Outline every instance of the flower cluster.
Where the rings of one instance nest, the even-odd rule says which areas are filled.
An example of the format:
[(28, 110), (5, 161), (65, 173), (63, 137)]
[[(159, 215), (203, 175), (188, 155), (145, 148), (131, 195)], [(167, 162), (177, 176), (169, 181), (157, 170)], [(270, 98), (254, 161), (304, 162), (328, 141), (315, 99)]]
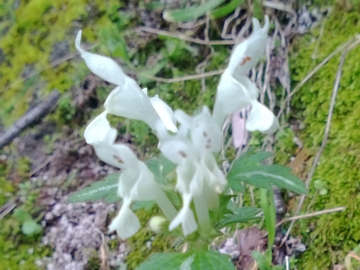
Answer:
[[(253, 34), (245, 41), (236, 47), (231, 57), (227, 68), (222, 76), (219, 84), (213, 114), (205, 106), (198, 115), (190, 116), (179, 110), (173, 112), (171, 108), (157, 96), (149, 98), (146, 89), (141, 90), (135, 81), (126, 75), (116, 63), (109, 58), (84, 51), (81, 47), (81, 30), (78, 34), (75, 45), (91, 71), (103, 79), (117, 86), (110, 94), (104, 104), (105, 110), (89, 124), (84, 134), (87, 144), (92, 144), (99, 159), (111, 165), (123, 170), (119, 180), (118, 194), (123, 200), (122, 208), (117, 216), (109, 226), (110, 231), (116, 231), (121, 238), (125, 239), (136, 233), (140, 227), (139, 220), (130, 208), (132, 201), (147, 200), (154, 200), (170, 222), (169, 230), (181, 225), (185, 236), (200, 228), (204, 230), (210, 229), (209, 209), (216, 209), (219, 205), (217, 194), (223, 192), (227, 184), (226, 177), (219, 168), (215, 156), (221, 151), (222, 139), (221, 128), (226, 117), (234, 112), (250, 105), (252, 109), (245, 127), (250, 131), (258, 130), (264, 133), (274, 132), (278, 127), (277, 119), (266, 107), (257, 101), (258, 95), (258, 88), (244, 75), (257, 63), (264, 51), (269, 23), (267, 16), (265, 25), (262, 29), (257, 19), (253, 20)], [(142, 121), (149, 125), (157, 135), (160, 142), (159, 147), (164, 156), (176, 165), (176, 173), (177, 177), (176, 190), (181, 194), (183, 201), (182, 207), (178, 212), (164, 192), (157, 184), (153, 175), (144, 162), (140, 161), (127, 145), (116, 143), (117, 131), (111, 127), (107, 119), (108, 113), (119, 116)], [(192, 201), (194, 203), (197, 220), (190, 206)]]

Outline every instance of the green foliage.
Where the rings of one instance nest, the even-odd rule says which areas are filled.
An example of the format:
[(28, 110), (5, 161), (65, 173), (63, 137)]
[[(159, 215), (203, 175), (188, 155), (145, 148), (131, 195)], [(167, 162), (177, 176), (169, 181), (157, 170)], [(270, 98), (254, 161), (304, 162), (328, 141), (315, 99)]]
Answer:
[[(269, 254), (268, 252), (268, 251), (264, 254), (256, 250), (252, 252), (252, 256), (255, 260), (257, 264), (259, 270), (280, 270), (284, 269), (284, 266), (280, 265), (273, 266), (271, 262), (271, 257), (272, 259), (271, 253)], [(269, 256), (267, 255), (271, 255)], [(270, 257), (270, 261), (269, 259)]]
[[(79, 202), (93, 202), (98, 200), (103, 199), (108, 203), (113, 203), (119, 201), (120, 199), (117, 194), (118, 184), (120, 176), (120, 172), (116, 172), (107, 176), (101, 181), (97, 181), (90, 186), (84, 189), (78, 191), (69, 196), (68, 201), (72, 203)], [(168, 175), (175, 169), (175, 165), (172, 163), (162, 155), (158, 156), (160, 157), (155, 157), (147, 161), (146, 163), (154, 175), (156, 180), (159, 184), (159, 185), (165, 189), (170, 182)], [(144, 209), (149, 209), (153, 204), (153, 202), (146, 201), (142, 202), (138, 202), (133, 205), (133, 210)], [(175, 192), (171, 192), (170, 190), (165, 190), (168, 194), (170, 199), (175, 205), (179, 205), (179, 200)]]
[(215, 19), (224, 17), (232, 12), (244, 2), (244, 0), (232, 0), (232, 1), (216, 9), (211, 12), (211, 17)]
[(274, 194), (273, 189), (265, 190), (267, 189), (260, 189), (260, 203), (261, 207), (263, 210), (265, 219), (265, 223), (266, 229), (268, 233), (268, 249), (270, 252), (271, 255), (272, 253), (272, 247), (274, 243), (275, 238), (276, 224), (276, 209), (274, 201)]
[(295, 155), (296, 145), (293, 140), (294, 138), (294, 133), (291, 128), (285, 128), (285, 129), (278, 132), (277, 131), (276, 138), (276, 143), (275, 148), (276, 146), (275, 153), (276, 151), (275, 161), (276, 163), (285, 164), (289, 161), (291, 156)]
[(260, 219), (262, 218), (258, 215), (261, 213), (261, 210), (257, 208), (253, 207), (243, 207), (239, 208), (231, 209), (232, 214), (225, 214), (223, 219), (219, 222), (222, 227), (227, 226), (234, 223), (244, 223), (253, 220)]
[(163, 18), (168, 21), (171, 22), (184, 22), (197, 19), (198, 18), (204, 15), (208, 12), (212, 10), (224, 2), (226, 0), (210, 0), (208, 1), (202, 5), (198, 6), (187, 7), (183, 9), (168, 11), (170, 10), (165, 10), (163, 14)]
[(22, 208), (16, 208), (13, 215), (22, 225), (21, 226), (21, 230), (23, 234), (30, 236), (40, 234), (42, 231), (42, 227), (34, 221), (31, 215), (26, 211)]
[(143, 263), (135, 269), (140, 270), (148, 270), (167, 269), (171, 270), (184, 269), (192, 270), (193, 269), (204, 269), (213, 270), (217, 269), (232, 270), (234, 269), (234, 265), (230, 261), (228, 256), (216, 252), (208, 251), (191, 251), (193, 252), (181, 253), (155, 254), (151, 256), (149, 260)]
[[(302, 269), (330, 269), (333, 263), (342, 263), (347, 253), (355, 247), (360, 241), (360, 232), (357, 227), (360, 222), (359, 172), (360, 158), (360, 142), (358, 136), (360, 108), (359, 76), (360, 72), (360, 48), (357, 47), (347, 55), (343, 71), (331, 126), (329, 140), (318, 165), (312, 182), (310, 186), (309, 197), (305, 203), (303, 209), (309, 209), (310, 212), (344, 205), (347, 209), (342, 213), (324, 215), (314, 219), (298, 222), (298, 229), (309, 248), (300, 258), (298, 267)], [(293, 85), (301, 81), (314, 67), (341, 44), (347, 41), (360, 31), (360, 25), (359, 8), (346, 13), (341, 7), (335, 10), (328, 19), (324, 21), (324, 30), (321, 36), (319, 29), (315, 29), (312, 33), (300, 39), (298, 45), (299, 51), (290, 56), (291, 61)], [(319, 70), (299, 91), (294, 97), (293, 104), (299, 111), (295, 116), (301, 119), (305, 125), (305, 129), (300, 135), (308, 151), (314, 153), (318, 150), (322, 140), (331, 96), (340, 57), (335, 57)], [(319, 183), (315, 180), (321, 180), (321, 188), (326, 188), (327, 193), (322, 196), (316, 195), (319, 190)], [(309, 231), (309, 227), (315, 228)]]
[(93, 202), (104, 198), (107, 203), (113, 203), (119, 200), (117, 195), (117, 191), (120, 173), (116, 172), (107, 176), (101, 181), (97, 181), (90, 186), (84, 189), (78, 191), (69, 196), (68, 201), (72, 203), (79, 202), (87, 202), (91, 201)]
[[(73, 1), (69, 0), (60, 1), (40, 0), (22, 1), (18, 4), (13, 0), (9, 0), (1, 11), (2, 20), (0, 24), (2, 35), (0, 42), (0, 82), (3, 87), (0, 91), (2, 98), (0, 102), (0, 114), (2, 122), (7, 126), (25, 112), (34, 101), (34, 96), (40, 98), (53, 89), (57, 89), (61, 92), (69, 91), (74, 85), (79, 84), (88, 73), (84, 73), (85, 64), (81, 62), (81, 68), (74, 61), (65, 61), (53, 67), (52, 65), (55, 61), (67, 56), (73, 50), (74, 32), (82, 28), (84, 33), (84, 38), (90, 41), (95, 41), (98, 35), (107, 39), (109, 43), (100, 47), (100, 52), (105, 50), (107, 46), (114, 55), (124, 57), (121, 53), (121, 43), (117, 40), (108, 39), (108, 35), (121, 38), (119, 34), (123, 27), (131, 22), (129, 14), (118, 10), (122, 6), (122, 2), (114, 0), (90, 2), (86, 0)], [(102, 29), (111, 29), (104, 32), (99, 31)], [(115, 30), (110, 26), (117, 26)], [(118, 45), (113, 45), (115, 41)]]
[(266, 159), (271, 156), (271, 153), (260, 152), (253, 154), (252, 151), (248, 151), (240, 156), (237, 160), (235, 160), (233, 165), (227, 176), (229, 187), (239, 187), (238, 181), (241, 181), (252, 185), (258, 187), (266, 189), (271, 189), (273, 184), (281, 188), (298, 193), (307, 193), (303, 182), (292, 174), (290, 169), (281, 165), (272, 165), (266, 166), (261, 163)]
[[(167, 234), (169, 233), (161, 234), (163, 233), (156, 234), (149, 229), (147, 223), (152, 216), (159, 215), (160, 211), (156, 205), (154, 205), (149, 209), (142, 209), (135, 212), (138, 217), (142, 226), (140, 230), (133, 236), (127, 240), (128, 246), (131, 250), (126, 259), (126, 264), (129, 270), (134, 269), (142, 262), (146, 260), (151, 254), (158, 252), (169, 252), (174, 251), (173, 243), (174, 239)], [(151, 247), (149, 249), (148, 244), (151, 243)]]

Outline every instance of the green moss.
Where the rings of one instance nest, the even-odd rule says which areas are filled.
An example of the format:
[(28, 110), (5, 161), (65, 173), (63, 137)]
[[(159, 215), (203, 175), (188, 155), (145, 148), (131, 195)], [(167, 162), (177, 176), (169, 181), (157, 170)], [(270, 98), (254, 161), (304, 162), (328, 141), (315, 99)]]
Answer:
[[(326, 184), (328, 191), (327, 195), (323, 196), (315, 194), (314, 182), (310, 187), (310, 194), (303, 208), (315, 211), (340, 206), (345, 206), (346, 210), (340, 213), (324, 215), (317, 218), (302, 221), (298, 223), (299, 232), (303, 234), (303, 241), (308, 245), (308, 249), (300, 258), (299, 265), (300, 269), (330, 269), (333, 263), (343, 263), (347, 253), (360, 243), (360, 192), (359, 180), (360, 174), (360, 142), (358, 137), (360, 108), (360, 83), (358, 79), (360, 72), (360, 48), (357, 47), (347, 55), (333, 117), (328, 143), (322, 155), (313, 179), (320, 179)], [(314, 154), (318, 150), (323, 138), (324, 130), (337, 69), (339, 64), (339, 57), (335, 57), (324, 66), (312, 78), (295, 96), (293, 100), (293, 106), (300, 111), (297, 115), (305, 124), (305, 130), (300, 134), (306, 149)], [(323, 59), (339, 46), (360, 32), (360, 17), (357, 9), (350, 12), (338, 10), (325, 21), (323, 36), (319, 36), (318, 29), (300, 40), (298, 46), (299, 51), (293, 54), (291, 63), (294, 86)], [(318, 43), (317, 55), (313, 54)], [(316, 229), (309, 231), (309, 227)]]
[[(154, 253), (174, 251), (173, 243), (173, 239), (169, 238), (162, 234), (156, 234), (152, 232), (147, 224), (150, 218), (158, 214), (159, 210), (157, 206), (153, 206), (150, 210), (138, 210), (136, 213), (142, 225), (141, 229), (137, 232), (135, 236), (131, 237), (127, 242), (131, 250), (126, 259), (126, 263), (129, 270), (135, 269), (140, 263), (148, 259), (150, 255)], [(151, 249), (147, 246), (146, 242), (151, 243)]]
[[(14, 0), (9, 0), (3, 15), (4, 19), (0, 25), (0, 29), (3, 33), (0, 42), (0, 48), (4, 58), (0, 60), (0, 84), (4, 86), (0, 91), (2, 98), (0, 102), (0, 115), (3, 123), (7, 126), (20, 116), (25, 113), (33, 99), (34, 94), (41, 96), (45, 95), (54, 88), (63, 93), (70, 90), (74, 85), (79, 84), (87, 73), (83, 72), (85, 64), (81, 62), (82, 68), (72, 61), (66, 61), (54, 67), (51, 62), (54, 62), (55, 46), (61, 42), (69, 45), (71, 51), (65, 50), (59, 54), (56, 60), (68, 56), (69, 52), (74, 52), (73, 46), (75, 34), (79, 29), (84, 29), (84, 40), (93, 41), (98, 37), (100, 30), (110, 24), (117, 25), (118, 30), (129, 22), (128, 16), (122, 16), (118, 10), (123, 5), (118, 1), (111, 0), (90, 2), (86, 0), (75, 1), (71, 0), (59, 1), (41, 0), (21, 1), (17, 8)], [(109, 44), (99, 48), (104, 50)]]

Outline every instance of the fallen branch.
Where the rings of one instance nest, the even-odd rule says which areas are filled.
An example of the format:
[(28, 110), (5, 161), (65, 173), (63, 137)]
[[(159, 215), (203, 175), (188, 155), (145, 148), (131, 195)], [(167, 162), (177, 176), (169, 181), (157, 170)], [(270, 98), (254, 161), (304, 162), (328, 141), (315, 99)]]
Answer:
[(35, 107), (28, 111), (21, 117), (7, 130), (0, 135), (0, 148), (8, 144), (23, 130), (28, 126), (37, 120), (38, 120), (46, 115), (51, 111), (57, 103), (60, 97), (60, 93), (56, 90), (53, 90), (47, 98)]

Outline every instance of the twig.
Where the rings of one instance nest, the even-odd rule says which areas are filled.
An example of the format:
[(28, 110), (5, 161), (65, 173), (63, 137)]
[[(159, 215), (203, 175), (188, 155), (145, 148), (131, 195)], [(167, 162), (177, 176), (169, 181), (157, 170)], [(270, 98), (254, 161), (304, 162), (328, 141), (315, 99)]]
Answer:
[(279, 1), (262, 1), (262, 5), (265, 7), (273, 9), (276, 9), (281, 11), (285, 11), (294, 15), (296, 13), (291, 6), (292, 5), (288, 5)]
[[(315, 158), (310, 171), (305, 182), (306, 190), (309, 186), (314, 173), (323, 151), (327, 143), (330, 130), (332, 117), (335, 105), (335, 103), (338, 92), (343, 67), (348, 50), (346, 50), (342, 53), (341, 57), (337, 72), (333, 90), (330, 104), (328, 114), (327, 120), (324, 133), (324, 137), (320, 148), (316, 154)], [(305, 194), (301, 194), (299, 202), (296, 211), (295, 210), (296, 216), (300, 211), (302, 206), (305, 199)], [(293, 220), (290, 225), (286, 234), (282, 241), (282, 245), (286, 240), (294, 224), (295, 220)]]
[(1, 148), (9, 143), (24, 129), (35, 121), (43, 117), (52, 110), (57, 103), (60, 97), (60, 93), (56, 90), (53, 90), (50, 94), (45, 100), (35, 107), (27, 112), (14, 123), (10, 128), (0, 135), (0, 148)]
[(151, 33), (159, 35), (171, 37), (183, 40), (190, 42), (197, 43), (203, 45), (233, 45), (235, 41), (231, 40), (224, 40), (208, 41), (196, 38), (189, 37), (181, 33), (174, 33), (167, 31), (157, 29), (149, 27), (139, 27), (134, 30), (136, 30)]
[(145, 75), (143, 74), (138, 74), (139, 77), (141, 77), (156, 81), (161, 82), (168, 83), (172, 83), (184, 81), (191, 80), (199, 79), (211, 76), (219, 75), (223, 73), (225, 69), (221, 69), (223, 70), (219, 70), (203, 73), (201, 74), (189, 75), (181, 77), (170, 78), (170, 79), (163, 78)]
[(3, 205), (0, 209), (0, 220), (1, 220), (8, 214), (16, 207), (16, 200), (13, 199), (9, 201)]
[(295, 221), (301, 219), (313, 217), (321, 215), (326, 214), (343, 211), (347, 208), (344, 207), (338, 207), (336, 208), (328, 209), (311, 213), (302, 215), (295, 216), (287, 218), (284, 219), (276, 224), (276, 227), (278, 227), (284, 223), (291, 221)]

